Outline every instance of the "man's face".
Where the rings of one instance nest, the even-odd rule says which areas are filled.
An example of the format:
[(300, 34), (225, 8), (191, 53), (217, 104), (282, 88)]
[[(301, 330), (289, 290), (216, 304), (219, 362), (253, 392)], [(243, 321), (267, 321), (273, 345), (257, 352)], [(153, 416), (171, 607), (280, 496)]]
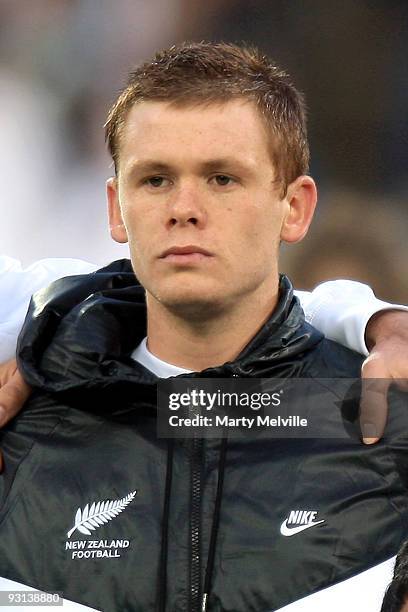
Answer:
[(264, 292), (272, 296), (277, 290), (277, 256), (285, 219), (289, 210), (288, 199), (279, 197), (281, 186), (275, 182), (275, 174), (268, 147), (268, 134), (255, 106), (243, 100), (233, 100), (226, 103), (176, 108), (165, 102), (145, 102), (137, 104), (130, 110), (120, 139), (119, 176), (108, 183), (108, 195), (112, 236), (119, 241), (129, 241), (132, 264), (137, 277), (147, 291), (148, 300), (155, 299), (170, 309), (201, 317), (229, 306), (246, 297), (254, 298)]

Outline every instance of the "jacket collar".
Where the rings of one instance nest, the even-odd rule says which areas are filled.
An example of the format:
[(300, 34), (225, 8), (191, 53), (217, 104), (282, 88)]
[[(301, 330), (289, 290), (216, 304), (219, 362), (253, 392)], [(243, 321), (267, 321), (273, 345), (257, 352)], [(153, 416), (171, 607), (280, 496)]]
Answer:
[[(146, 334), (146, 314), (145, 293), (134, 274), (129, 260), (119, 260), (94, 273), (60, 279), (34, 296), (18, 343), (19, 365), (28, 383), (47, 391), (56, 392), (82, 388), (93, 389), (104, 387), (115, 382), (123, 381), (153, 384), (157, 377), (130, 358), (130, 354)], [(268, 375), (284, 376), (300, 367), (297, 357), (300, 353), (315, 346), (322, 338), (321, 334), (305, 322), (302, 309), (287, 276), (281, 275), (280, 280), (280, 291), (278, 304), (265, 324), (235, 360), (214, 368), (210, 368), (194, 376), (226, 377), (231, 375), (260, 377)]]

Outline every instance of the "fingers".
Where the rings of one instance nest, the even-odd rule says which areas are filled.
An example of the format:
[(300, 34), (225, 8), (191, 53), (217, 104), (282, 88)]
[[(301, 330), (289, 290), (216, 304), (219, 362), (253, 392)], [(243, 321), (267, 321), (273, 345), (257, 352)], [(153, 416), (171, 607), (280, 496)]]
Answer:
[(15, 368), (13, 373), (6, 380), (0, 389), (0, 427), (4, 426), (11, 419), (19, 412), (31, 393), (31, 388), (26, 384), (17, 368)]
[(387, 421), (388, 411), (387, 395), (390, 382), (388, 379), (362, 379), (362, 392), (360, 404), (360, 425), (364, 444), (372, 444), (378, 441), (383, 435)]
[(402, 379), (397, 379), (393, 381), (395, 383), (396, 387), (402, 391), (408, 392), (408, 378), (403, 378), (405, 379), (400, 378)]
[[(31, 388), (26, 384), (18, 370), (17, 365), (15, 360), (12, 360), (0, 365), (0, 427), (2, 427), (16, 415), (23, 406), (25, 402), (31, 394)], [(3, 470), (4, 466), (4, 461), (0, 449), (0, 474)]]
[(388, 376), (387, 364), (384, 361), (381, 356), (372, 353), (364, 362), (362, 366), (362, 391), (360, 405), (360, 425), (364, 444), (372, 444), (378, 441), (382, 436), (384, 432), (387, 420), (388, 412), (387, 394), (392, 380)]

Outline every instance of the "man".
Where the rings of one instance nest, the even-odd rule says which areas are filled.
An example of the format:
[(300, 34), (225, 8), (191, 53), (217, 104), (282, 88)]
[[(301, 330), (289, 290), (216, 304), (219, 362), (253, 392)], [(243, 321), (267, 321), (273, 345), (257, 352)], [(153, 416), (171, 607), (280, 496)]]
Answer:
[[(316, 186), (307, 173), (308, 157), (303, 102), (287, 77), (256, 52), (229, 45), (202, 44), (169, 49), (137, 70), (109, 114), (106, 132), (117, 175), (108, 182), (109, 212), (113, 238), (130, 244), (132, 266), (142, 286), (136, 283), (127, 261), (116, 263), (94, 275), (60, 281), (35, 297), (20, 343), (20, 366), (28, 382), (40, 390), (2, 437), (6, 460), (0, 514), (0, 575), (45, 590), (61, 590), (68, 598), (100, 610), (275, 610), (352, 577), (393, 556), (403, 538), (406, 519), (407, 488), (397, 472), (403, 473), (407, 438), (401, 397), (395, 406), (399, 427), (390, 419), (387, 445), (360, 446), (354, 425), (355, 406), (344, 415), (328, 404), (319, 416), (323, 426), (349, 424), (353, 435), (339, 440), (273, 440), (264, 435), (242, 440), (163, 440), (156, 436), (156, 377), (225, 378), (304, 378), (306, 395), (316, 378), (359, 376), (360, 357), (328, 341), (306, 323), (287, 279), (278, 275), (279, 241), (296, 242), (306, 234), (316, 203)], [(300, 515), (301, 527), (289, 526)]]

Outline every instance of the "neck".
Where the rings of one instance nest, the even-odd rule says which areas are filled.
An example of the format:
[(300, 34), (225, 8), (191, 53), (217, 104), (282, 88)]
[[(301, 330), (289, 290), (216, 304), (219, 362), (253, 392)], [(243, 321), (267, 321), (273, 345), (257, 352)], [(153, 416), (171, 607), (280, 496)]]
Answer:
[(273, 290), (266, 296), (252, 294), (248, 299), (237, 300), (237, 304), (233, 307), (217, 313), (204, 319), (195, 320), (190, 316), (185, 316), (166, 307), (150, 295), (147, 296), (147, 321), (148, 347), (152, 354), (164, 361), (180, 367), (195, 371), (200, 371), (209, 367), (213, 367), (235, 359), (269, 318), (278, 301), (278, 280)]

